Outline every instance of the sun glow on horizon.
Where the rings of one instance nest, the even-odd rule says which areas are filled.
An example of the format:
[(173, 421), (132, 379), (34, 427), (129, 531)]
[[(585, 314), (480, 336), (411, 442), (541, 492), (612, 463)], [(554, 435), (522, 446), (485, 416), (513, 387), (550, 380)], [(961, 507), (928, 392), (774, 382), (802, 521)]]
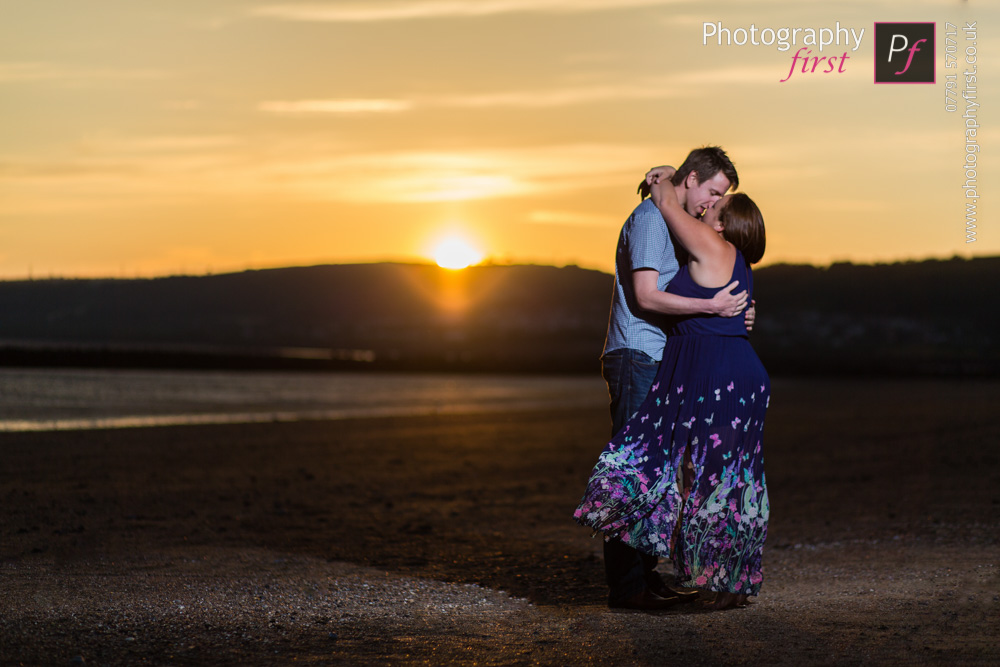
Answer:
[(466, 241), (456, 236), (449, 236), (436, 245), (433, 252), (433, 258), (439, 267), (456, 270), (467, 268), (482, 261), (483, 255)]
[[(64, 2), (55, 21), (48, 2), (16, 2), (16, 20), (0, 21), (0, 87), (6, 132), (0, 134), (0, 279), (151, 278), (327, 264), (399, 263), (424, 265), (441, 284), (469, 282), (487, 266), (522, 264), (584, 267), (613, 275), (619, 230), (638, 203), (635, 186), (652, 164), (680, 164), (695, 146), (721, 145), (738, 166), (741, 190), (750, 194), (766, 220), (768, 247), (762, 265), (907, 262), (1000, 256), (995, 196), (984, 196), (1000, 157), (983, 144), (999, 137), (1000, 85), (983, 85), (958, 107), (982, 116), (972, 142), (939, 105), (920, 102), (935, 86), (872, 86), (872, 24), (889, 13), (906, 22), (932, 5), (937, 24), (965, 25), (973, 2), (937, 0), (905, 4), (897, 1), (797, 3), (793, 22), (807, 30), (855, 31), (850, 46), (858, 56), (829, 71), (788, 68), (804, 37), (786, 51), (751, 40), (742, 45), (703, 38), (710, 18), (719, 32), (788, 24), (788, 3), (761, 3), (750, 17), (744, 1), (722, 0), (705, 11), (675, 0), (264, 0), (257, 2)], [(991, 62), (1000, 46), (1000, 30), (977, 33), (978, 58)], [(987, 24), (1000, 21), (1000, 2), (977, 3), (974, 12)], [(708, 81), (729, 86), (741, 104), (719, 105)], [(904, 156), (875, 177), (857, 164), (879, 164), (887, 155)], [(925, 49), (940, 73), (951, 63)], [(636, 67), (636, 63), (665, 63), (671, 67)], [(892, 199), (886, 192), (921, 194)]]

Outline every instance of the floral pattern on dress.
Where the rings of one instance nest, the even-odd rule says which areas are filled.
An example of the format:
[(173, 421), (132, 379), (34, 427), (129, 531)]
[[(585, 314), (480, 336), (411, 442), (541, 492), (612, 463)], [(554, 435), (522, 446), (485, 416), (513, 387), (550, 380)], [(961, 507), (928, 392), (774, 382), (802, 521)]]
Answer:
[[(763, 384), (735, 378), (716, 378), (700, 387), (655, 382), (641, 409), (612, 440), (598, 459), (584, 496), (574, 515), (579, 522), (625, 542), (642, 552), (673, 558), (678, 584), (756, 596), (763, 580), (761, 559), (769, 515), (769, 505), (763, 467), (761, 437), (770, 388), (765, 375)], [(689, 452), (691, 466), (691, 492), (683, 506), (681, 466)]]

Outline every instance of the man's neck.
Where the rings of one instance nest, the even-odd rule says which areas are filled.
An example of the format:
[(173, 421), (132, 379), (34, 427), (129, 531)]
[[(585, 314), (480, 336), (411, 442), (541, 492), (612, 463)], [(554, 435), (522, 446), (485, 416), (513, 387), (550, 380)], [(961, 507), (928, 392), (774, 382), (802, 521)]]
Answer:
[(686, 198), (687, 194), (687, 190), (684, 186), (683, 181), (682, 184), (673, 186), (677, 197), (678, 202), (682, 208), (687, 209), (687, 203)]

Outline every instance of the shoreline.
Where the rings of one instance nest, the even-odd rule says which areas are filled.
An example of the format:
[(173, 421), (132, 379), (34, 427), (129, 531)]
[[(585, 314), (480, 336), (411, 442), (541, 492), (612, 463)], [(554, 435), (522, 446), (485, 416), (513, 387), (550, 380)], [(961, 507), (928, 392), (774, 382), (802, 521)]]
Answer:
[(776, 391), (765, 432), (766, 466), (772, 505), (762, 593), (748, 609), (711, 613), (680, 609), (659, 615), (610, 611), (605, 607), (601, 543), (571, 518), (609, 426), (604, 410), (564, 410), (329, 421), (0, 434), (0, 494), (7, 510), (0, 517), (0, 640), (4, 647), (0, 665), (68, 663), (79, 657), (87, 664), (286, 664), (294, 659), (324, 664), (660, 664), (669, 657), (697, 664), (991, 664), (1000, 660), (1000, 571), (997, 560), (1000, 471), (990, 446), (1000, 435), (992, 415), (1000, 395), (997, 384), (802, 382)]

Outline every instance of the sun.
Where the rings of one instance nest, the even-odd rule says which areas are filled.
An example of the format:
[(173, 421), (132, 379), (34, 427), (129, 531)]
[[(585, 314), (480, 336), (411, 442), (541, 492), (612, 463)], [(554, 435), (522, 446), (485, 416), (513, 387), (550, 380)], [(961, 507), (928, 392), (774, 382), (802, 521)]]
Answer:
[(462, 269), (482, 261), (482, 254), (462, 239), (457, 237), (449, 237), (440, 242), (433, 251), (433, 258), (439, 267), (451, 269)]

